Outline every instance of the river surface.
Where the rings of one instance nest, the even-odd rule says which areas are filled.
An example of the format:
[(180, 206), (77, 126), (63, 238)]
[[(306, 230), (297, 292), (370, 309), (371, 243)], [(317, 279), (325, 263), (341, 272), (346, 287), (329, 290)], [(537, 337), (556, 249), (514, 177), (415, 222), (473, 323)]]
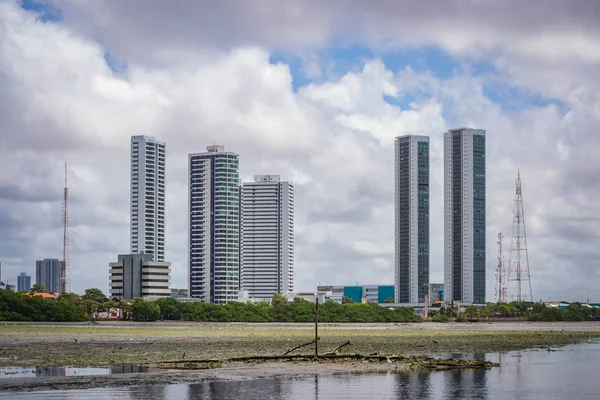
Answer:
[(549, 350), (541, 349), (501, 353), (474, 355), (437, 355), (444, 356), (484, 359), (500, 363), (500, 367), (487, 370), (446, 371), (429, 373), (405, 372), (401, 373), (349, 374), (326, 376), (317, 375), (298, 378), (279, 377), (270, 379), (260, 379), (237, 381), (219, 381), (175, 385), (30, 392), (24, 393), (0, 393), (1, 399), (130, 399), (151, 400), (174, 399), (238, 399), (253, 400), (284, 399), (403, 399), (407, 398), (432, 399), (538, 399), (551, 400), (600, 399), (600, 387), (598, 371), (600, 367), (600, 341), (596, 341)]

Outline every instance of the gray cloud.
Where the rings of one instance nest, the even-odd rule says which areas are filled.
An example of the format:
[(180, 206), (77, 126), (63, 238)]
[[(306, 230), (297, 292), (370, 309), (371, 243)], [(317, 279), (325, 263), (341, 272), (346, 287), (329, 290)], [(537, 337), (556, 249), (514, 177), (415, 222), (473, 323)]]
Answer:
[[(377, 4), (358, 2), (297, 2), (292, 6), (279, 2), (239, 2), (234, 10), (213, 2), (176, 2), (165, 8), (163, 2), (78, 2), (55, 0), (65, 19), (63, 23), (34, 23), (34, 18), (9, 2), (0, 3), (0, 105), (0, 161), (0, 253), (5, 271), (14, 275), (23, 270), (31, 272), (36, 258), (61, 256), (62, 233), (60, 216), (63, 163), (69, 161), (71, 196), (71, 258), (75, 291), (91, 286), (108, 287), (107, 264), (129, 248), (129, 136), (136, 134), (149, 134), (167, 142), (167, 258), (173, 262), (174, 287), (186, 285), (187, 155), (215, 142), (241, 154), (241, 174), (246, 180), (256, 173), (277, 173), (296, 183), (297, 290), (313, 290), (316, 283), (385, 282), (393, 277), (393, 137), (422, 131), (432, 135), (431, 279), (440, 278), (443, 260), (441, 134), (446, 128), (465, 125), (488, 129), (488, 298), (492, 298), (496, 232), (502, 230), (509, 243), (515, 173), (522, 169), (535, 296), (575, 299), (592, 274), (589, 268), (600, 254), (591, 238), (598, 237), (599, 225), (575, 220), (576, 216), (596, 217), (599, 207), (595, 155), (600, 153), (596, 132), (600, 129), (600, 89), (591, 68), (597, 68), (597, 49), (587, 40), (599, 36), (596, 2), (523, 2), (460, 1), (435, 3), (414, 2)], [(376, 60), (354, 67), (343, 77), (332, 76), (294, 92), (288, 66), (269, 64), (269, 50), (285, 48), (300, 55), (328, 47), (342, 35), (350, 43), (368, 44), (377, 52), (428, 44), (439, 45), (465, 62), (472, 54), (494, 63), (498, 70), (476, 78), (460, 71), (445, 80), (407, 68), (390, 70)], [(555, 97), (561, 106), (531, 104), (523, 109), (505, 110), (482, 90), (486, 82), (521, 85), (532, 92)], [(114, 76), (102, 58), (104, 50), (130, 62), (127, 72)], [(411, 109), (401, 110), (382, 99), (394, 94), (417, 98)], [(553, 31), (563, 36), (554, 41)]]

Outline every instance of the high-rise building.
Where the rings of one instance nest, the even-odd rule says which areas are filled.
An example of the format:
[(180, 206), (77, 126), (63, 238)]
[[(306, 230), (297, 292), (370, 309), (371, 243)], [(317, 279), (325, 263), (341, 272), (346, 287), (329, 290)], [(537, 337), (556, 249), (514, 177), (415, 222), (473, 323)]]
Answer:
[(226, 152), (223, 145), (207, 146), (207, 152), (189, 155), (189, 296), (207, 302), (222, 304), (237, 300), (240, 287), (240, 204), (239, 159), (238, 153)]
[(25, 273), (19, 273), (21, 274), (17, 276), (17, 290), (18, 292), (25, 291), (30, 291), (31, 287), (31, 277), (29, 276)]
[(429, 289), (429, 136), (407, 135), (396, 138), (395, 145), (395, 301), (399, 303), (423, 303)]
[(444, 135), (444, 201), (445, 205), (444, 222), (445, 237), (444, 256), (444, 278), (445, 302), (485, 304), (486, 262), (485, 236), (486, 224), (486, 191), (485, 130), (461, 128), (447, 131)]
[(280, 175), (256, 175), (253, 182), (244, 182), (242, 188), (242, 288), (247, 291), (250, 298), (270, 298), (276, 293), (286, 295), (293, 291), (294, 277), (294, 189), (293, 184), (280, 180)]
[(148, 254), (152, 255), (152, 260), (162, 262), (165, 258), (165, 143), (160, 142), (149, 136), (132, 136), (131, 143), (131, 252)]
[(170, 286), (171, 271), (170, 268), (170, 262), (154, 262), (150, 254), (139, 254), (130, 254), (118, 255), (118, 261), (109, 263), (110, 270), (109, 275), (110, 296), (128, 300), (143, 297), (169, 297), (171, 293)]
[(42, 285), (45, 291), (61, 295), (61, 290), (62, 266), (62, 261), (55, 259), (36, 260), (36, 284)]

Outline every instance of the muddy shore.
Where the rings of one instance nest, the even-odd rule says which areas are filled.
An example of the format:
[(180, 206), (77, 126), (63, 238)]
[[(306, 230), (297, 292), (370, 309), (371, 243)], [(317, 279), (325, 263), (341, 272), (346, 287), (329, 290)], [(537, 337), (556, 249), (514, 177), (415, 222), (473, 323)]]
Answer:
[[(140, 325), (128, 323), (103, 323), (93, 325), (77, 324), (7, 324), (0, 327), (0, 366), (50, 367), (55, 366), (86, 367), (105, 367), (123, 364), (150, 365), (168, 360), (220, 358), (257, 355), (279, 355), (294, 346), (313, 339), (310, 324), (157, 323)], [(368, 354), (426, 355), (448, 353), (488, 353), (542, 347), (553, 347), (576, 343), (600, 337), (600, 324), (485, 324), (424, 324), (320, 324), (320, 352), (327, 352), (348, 340), (353, 344), (344, 352)], [(0, 379), (0, 390), (39, 390), (134, 385), (156, 385), (207, 380), (244, 379), (285, 376), (402, 370), (407, 367), (401, 363), (366, 363), (358, 361), (339, 363), (290, 363), (272, 362), (250, 363), (228, 363), (216, 369), (185, 371), (162, 370), (145, 373), (99, 376), (23, 378)]]

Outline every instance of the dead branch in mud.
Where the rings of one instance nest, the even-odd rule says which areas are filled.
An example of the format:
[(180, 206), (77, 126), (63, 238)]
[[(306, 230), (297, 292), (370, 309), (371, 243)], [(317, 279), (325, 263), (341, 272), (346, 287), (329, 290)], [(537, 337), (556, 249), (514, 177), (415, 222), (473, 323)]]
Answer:
[[(283, 352), (283, 356), (285, 356), (294, 351), (301, 348), (315, 343), (316, 340), (312, 340), (312, 341), (305, 343), (288, 350), (284, 353)], [(320, 341), (320, 338), (316, 338), (319, 339)]]
[(348, 342), (342, 344), (338, 346), (330, 352), (328, 353), (323, 354), (326, 355), (332, 355), (337, 354), (337, 352), (343, 348), (343, 347), (351, 345), (351, 343), (350, 341), (346, 341)]
[(236, 357), (225, 359), (170, 360), (160, 361), (152, 364), (153, 367), (161, 368), (204, 369), (230, 362), (275, 361), (304, 361), (308, 362), (323, 361), (350, 361), (400, 363), (416, 368), (431, 369), (437, 370), (444, 369), (488, 369), (499, 364), (481, 360), (439, 359), (424, 357), (411, 357), (395, 355), (374, 355), (352, 354), (326, 354), (317, 356), (310, 354), (302, 354), (298, 355), (286, 355), (254, 356)]

